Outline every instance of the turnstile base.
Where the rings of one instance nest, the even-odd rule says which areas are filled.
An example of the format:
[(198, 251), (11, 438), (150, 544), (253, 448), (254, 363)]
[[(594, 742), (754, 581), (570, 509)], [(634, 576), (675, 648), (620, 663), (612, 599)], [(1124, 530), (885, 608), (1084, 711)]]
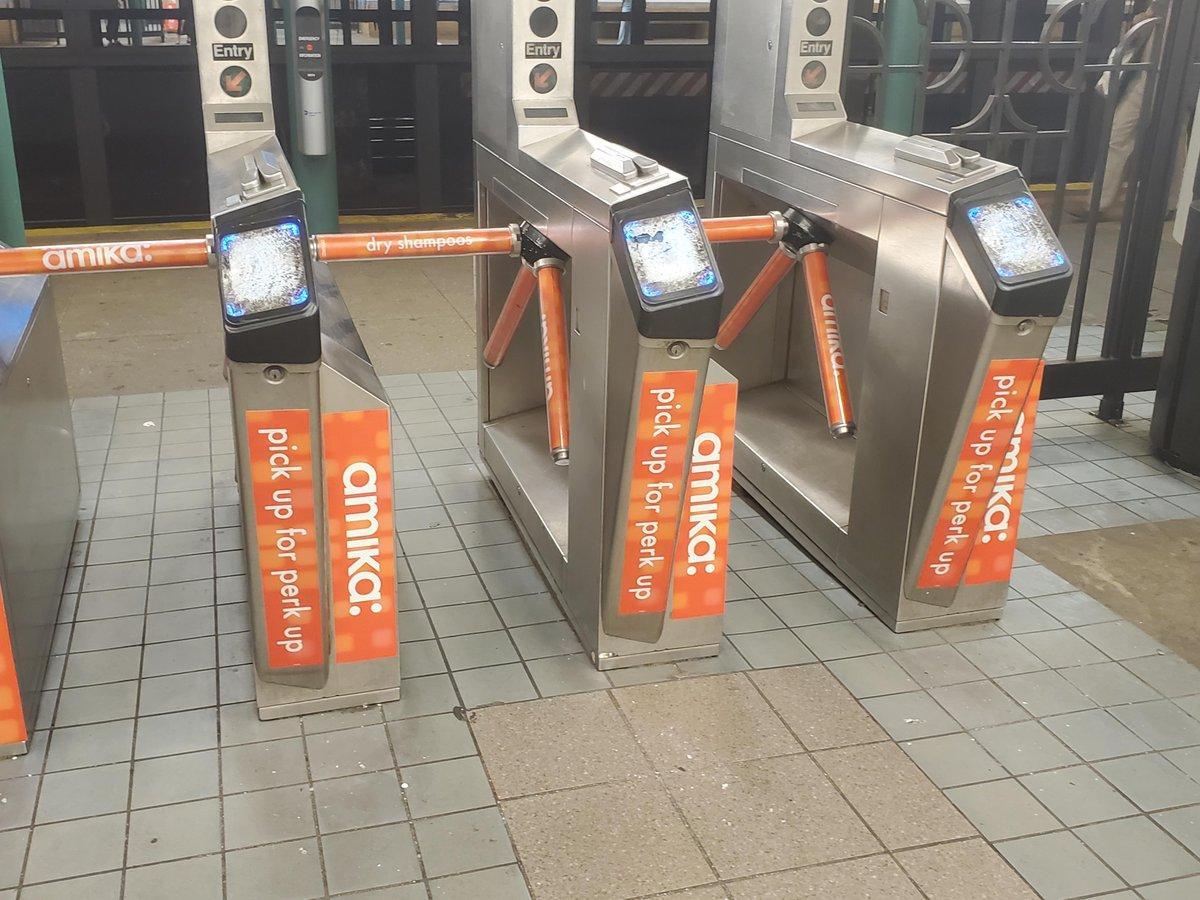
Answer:
[(264, 721), (312, 713), (316, 713), (396, 701), (401, 698), (401, 689), (397, 688), (364, 692), (359, 694), (342, 694), (335, 696), (285, 702), (272, 705), (258, 707), (259, 718)]
[(596, 659), (594, 661), (601, 672), (646, 665), (678, 662), (715, 657), (719, 654), (720, 644), (709, 644), (700, 646), (680, 648), (667, 648), (649, 651), (639, 654), (627, 654), (619, 656)]
[(25, 740), (27, 741), (4, 744), (0, 744), (0, 758), (21, 756), (27, 754), (30, 749), (31, 740)]
[(894, 608), (889, 608), (859, 586), (840, 569), (834, 561), (813, 541), (739, 469), (735, 467), (735, 481), (740, 488), (763, 508), (770, 518), (806, 551), (810, 557), (832, 574), (840, 584), (865, 606), (893, 632), (904, 633), (962, 624), (973, 624), (997, 621), (1003, 613), (1003, 602), (996, 607), (949, 612), (941, 614), (900, 619), (897, 615), (901, 597), (896, 599)]

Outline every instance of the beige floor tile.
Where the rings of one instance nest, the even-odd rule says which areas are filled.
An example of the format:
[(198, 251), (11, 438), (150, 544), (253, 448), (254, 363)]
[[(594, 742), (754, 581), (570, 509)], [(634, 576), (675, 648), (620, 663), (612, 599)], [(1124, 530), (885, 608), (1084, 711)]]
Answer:
[(471, 725), (498, 798), (503, 799), (548, 791), (585, 786), (651, 774), (650, 767), (622, 717), (605, 691), (515, 704), (489, 707), (476, 711)]
[(659, 771), (697, 771), (713, 765), (798, 752), (802, 749), (751, 683), (740, 673), (617, 689), (613, 693), (632, 725), (638, 739)]
[(822, 865), (781, 873), (759, 876), (730, 884), (729, 889), (734, 900), (787, 900), (844, 898), (858, 900), (917, 900), (922, 897), (901, 869), (890, 857), (882, 855), (867, 858)]
[(807, 755), (797, 755), (744, 762), (698, 774), (674, 774), (663, 779), (723, 880), (868, 854), (881, 848), (838, 792)]
[(685, 889), (681, 891), (655, 895), (654, 900), (727, 900), (728, 896), (724, 888), (719, 884), (698, 887)]
[(905, 851), (896, 854), (897, 859), (930, 900), (956, 900), (967, 897), (973, 900), (1019, 900), (1038, 897), (998, 853), (982, 840), (973, 839), (961, 842)]
[(502, 810), (535, 899), (567, 900), (571, 898), (634, 897), (712, 883), (715, 877), (663, 789), (652, 782), (637, 780), (515, 799), (502, 803)]
[(760, 688), (771, 704), (808, 750), (821, 750), (883, 740), (888, 736), (847, 690), (821, 665), (802, 666), (752, 672), (748, 675)]
[(816, 760), (888, 848), (892, 850), (935, 842), (975, 836), (977, 832), (899, 747), (889, 742), (817, 753)]

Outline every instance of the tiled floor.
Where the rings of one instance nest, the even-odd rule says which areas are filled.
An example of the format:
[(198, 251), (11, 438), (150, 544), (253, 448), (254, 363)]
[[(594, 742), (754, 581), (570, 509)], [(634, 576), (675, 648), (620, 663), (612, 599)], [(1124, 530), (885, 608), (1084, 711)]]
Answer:
[[(372, 891), (399, 898), (510, 898), (570, 896), (637, 896), (708, 885), (694, 897), (887, 896), (979, 897), (984, 883), (1006, 898), (1022, 890), (1004, 860), (1046, 898), (1110, 893), (1151, 898), (1196, 896), (1200, 868), (1200, 673), (1066, 582), (1022, 556), (1003, 621), (899, 637), (886, 630), (748, 503), (735, 503), (727, 640), (718, 659), (599, 674), (587, 663), (475, 461), (473, 375), (447, 374), (385, 378), (403, 424), (396, 428), (397, 500), (408, 562), (400, 619), (405, 699), (390, 705), (260, 724), (253, 711), (245, 579), (236, 509), (228, 402), (222, 390), (80, 400), (76, 416), (84, 494), (81, 526), (32, 755), (0, 762), (0, 897), (20, 896), (293, 898)], [(1025, 534), (1200, 513), (1200, 481), (1168, 475), (1146, 455), (1144, 417), (1119, 430), (1090, 419), (1084, 404), (1043, 403)], [(1135, 399), (1130, 414), (1145, 416), (1148, 398)]]

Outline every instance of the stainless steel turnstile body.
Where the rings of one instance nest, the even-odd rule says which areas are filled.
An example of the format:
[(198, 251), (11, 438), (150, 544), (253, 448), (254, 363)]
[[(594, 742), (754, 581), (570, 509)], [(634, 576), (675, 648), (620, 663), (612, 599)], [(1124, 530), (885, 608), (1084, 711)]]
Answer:
[(80, 490), (72, 422), (54, 301), (45, 276), (0, 278), (0, 551), (0, 757), (26, 753), (35, 724), (77, 522)]
[[(518, 0), (512, 3), (478, 3), (473, 6), (474, 105), (478, 216), (483, 227), (528, 222), (569, 256), (564, 281), (570, 349), (570, 466), (555, 465), (547, 447), (546, 397), (538, 316), (526, 315), (503, 364), (490, 371), (480, 358), (480, 446), (495, 483), (542, 572), (593, 661), (602, 669), (717, 654), (723, 616), (675, 617), (672, 607), (657, 613), (622, 615), (622, 567), (625, 559), (630, 486), (638, 438), (639, 402), (646, 373), (680, 373), (693, 380), (696, 401), (680, 425), (693, 435), (705, 385), (715, 327), (704, 337), (647, 336), (641, 332), (614, 252), (614, 216), (665, 197), (690, 197), (685, 178), (579, 129), (573, 99), (573, 4), (564, 0)], [(489, 256), (476, 261), (479, 347), (493, 328), (521, 261)], [(543, 20), (529, 31), (530, 16)]]
[[(741, 381), (736, 460), (736, 481), (889, 626), (900, 631), (991, 619), (1000, 615), (1008, 580), (925, 589), (917, 585), (990, 364), (1001, 359), (1040, 359), (1056, 315), (1052, 303), (1035, 313), (1002, 314), (988, 302), (960, 231), (952, 228), (958, 199), (999, 190), (1019, 194), (1026, 190), (1015, 168), (921, 138), (910, 139), (846, 121), (839, 90), (846, 3), (807, 0), (743, 0), (719, 7), (708, 192), (713, 216), (743, 215), (793, 206), (831, 227), (830, 274), (858, 427), (856, 439), (834, 439), (826, 423), (802, 278), (786, 279), (735, 345), (715, 357)], [(717, 251), (730, 306), (760, 270), (771, 248), (730, 244)]]
[(397, 630), (397, 544), (395, 536), (390, 404), (327, 267), (313, 264), (302, 196), (274, 133), (265, 11), (257, 0), (196, 0), (196, 28), (207, 151), (214, 254), (218, 268), (249, 583), (258, 712), (265, 719), (394, 700), (400, 697), (399, 640)]

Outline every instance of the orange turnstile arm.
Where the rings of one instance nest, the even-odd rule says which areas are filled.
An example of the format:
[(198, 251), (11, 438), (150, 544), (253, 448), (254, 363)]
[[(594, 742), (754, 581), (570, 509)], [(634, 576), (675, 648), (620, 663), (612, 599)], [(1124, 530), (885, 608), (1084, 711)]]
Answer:
[(544, 372), (549, 439), (551, 455), (557, 465), (567, 465), (569, 460), (569, 376), (566, 321), (562, 287), (563, 265), (557, 260), (546, 259), (539, 262), (536, 269), (539, 291)]
[(761, 271), (721, 324), (716, 339), (716, 347), (722, 350), (727, 349), (735, 341), (783, 279), (791, 272), (796, 260), (788, 251), (781, 247), (776, 249)]
[(519, 239), (512, 228), (490, 228), (400, 232), (359, 233), (319, 235), (315, 237), (315, 257), (322, 261), (364, 260), (380, 258), (400, 258), (444, 256), (511, 254), (519, 244)]
[(709, 243), (718, 243), (779, 240), (782, 219), (772, 215), (729, 217), (702, 220)]
[(802, 250), (802, 265), (807, 289), (817, 354), (818, 367), (821, 379), (829, 428), (835, 438), (853, 435), (856, 429), (846, 374), (845, 357), (829, 279), (826, 246), (822, 244), (812, 244)]
[(207, 267), (209, 260), (208, 240), (204, 238), (163, 241), (139, 241), (0, 249), (0, 276), (135, 270), (164, 268)]
[(490, 368), (495, 368), (503, 362), (529, 301), (538, 285), (538, 275), (528, 266), (522, 264), (495, 325), (484, 348), (483, 357), (484, 363)]

